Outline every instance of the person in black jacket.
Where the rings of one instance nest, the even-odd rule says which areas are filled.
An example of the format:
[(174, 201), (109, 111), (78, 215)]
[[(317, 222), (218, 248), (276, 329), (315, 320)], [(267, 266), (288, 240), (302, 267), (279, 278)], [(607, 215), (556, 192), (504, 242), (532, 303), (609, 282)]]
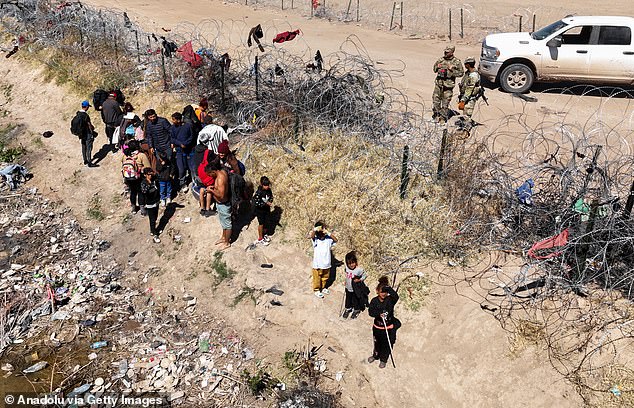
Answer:
[(105, 125), (105, 130), (108, 141), (114, 154), (117, 150), (112, 141), (115, 129), (120, 126), (124, 116), (118, 101), (116, 99), (117, 96), (115, 92), (111, 92), (105, 102), (103, 103), (101, 113), (102, 119)]
[(93, 143), (95, 135), (94, 130), (94, 126), (92, 125), (90, 117), (87, 112), (91, 106), (87, 100), (84, 100), (81, 105), (81, 110), (77, 112), (81, 119), (80, 133), (78, 136), (81, 142), (82, 150), (83, 164), (89, 167), (96, 167), (96, 165), (92, 163), (92, 153)]
[(160, 191), (156, 181), (156, 173), (150, 168), (143, 168), (143, 178), (141, 182), (141, 194), (143, 195), (145, 203), (145, 209), (149, 219), (150, 228), (150, 232), (155, 243), (160, 243), (159, 232), (156, 228), (156, 222), (158, 217), (160, 196)]
[(173, 147), (171, 143), (171, 125), (168, 120), (162, 117), (159, 117), (154, 109), (148, 109), (144, 115), (146, 119), (145, 138), (148, 143), (153, 155), (158, 158), (158, 152), (165, 153), (170, 160), (172, 157)]
[(388, 359), (391, 353), (391, 347), (393, 347), (396, 340), (396, 331), (399, 325), (397, 320), (394, 316), (394, 306), (398, 302), (399, 298), (398, 294), (388, 285), (388, 280), (386, 276), (382, 276), (376, 289), (377, 296), (372, 299), (369, 306), (369, 315), (374, 318), (373, 329), (374, 350), (372, 355), (368, 359), (369, 364), (380, 359), (380, 368), (385, 368)]
[(262, 176), (260, 179), (260, 184), (256, 192), (255, 192), (252, 200), (256, 217), (258, 221), (258, 239), (253, 243), (257, 245), (268, 246), (270, 241), (270, 236), (266, 234), (267, 230), (266, 229), (268, 225), (268, 219), (273, 200), (273, 194), (271, 190), (271, 182), (267, 176)]

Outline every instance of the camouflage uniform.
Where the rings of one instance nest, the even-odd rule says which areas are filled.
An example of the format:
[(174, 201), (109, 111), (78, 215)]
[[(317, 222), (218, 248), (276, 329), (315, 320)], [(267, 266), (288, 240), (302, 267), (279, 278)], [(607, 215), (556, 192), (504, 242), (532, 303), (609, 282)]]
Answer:
[(447, 59), (443, 57), (436, 61), (432, 70), (437, 74), (432, 99), (434, 116), (442, 118), (446, 120), (448, 116), (448, 110), (449, 104), (453, 96), (453, 89), (455, 86), (455, 79), (464, 75), (464, 69), (461, 61), (453, 55), (451, 58)]
[(466, 71), (459, 85), (460, 93), (460, 101), (465, 103), (464, 112), (465, 115), (470, 118), (472, 116), (477, 98), (480, 92), (480, 74), (475, 70), (471, 72)]

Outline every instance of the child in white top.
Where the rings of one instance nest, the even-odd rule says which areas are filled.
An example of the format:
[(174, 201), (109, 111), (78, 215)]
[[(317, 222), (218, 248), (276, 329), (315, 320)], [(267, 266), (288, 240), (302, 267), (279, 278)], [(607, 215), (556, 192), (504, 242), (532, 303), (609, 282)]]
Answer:
[(310, 232), (309, 237), (312, 242), (314, 251), (312, 267), (313, 285), (314, 294), (319, 298), (323, 298), (325, 294), (329, 294), (329, 290), (325, 287), (330, 275), (331, 261), (331, 248), (337, 241), (336, 237), (327, 230), (322, 221), (318, 221)]

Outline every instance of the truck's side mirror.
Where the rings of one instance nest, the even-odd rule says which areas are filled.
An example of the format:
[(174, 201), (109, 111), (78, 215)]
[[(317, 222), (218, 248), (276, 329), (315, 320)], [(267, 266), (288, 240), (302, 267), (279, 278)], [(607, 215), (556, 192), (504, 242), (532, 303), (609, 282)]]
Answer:
[(562, 43), (562, 37), (558, 35), (549, 40), (546, 44), (548, 47), (552, 47), (556, 48), (561, 47)]

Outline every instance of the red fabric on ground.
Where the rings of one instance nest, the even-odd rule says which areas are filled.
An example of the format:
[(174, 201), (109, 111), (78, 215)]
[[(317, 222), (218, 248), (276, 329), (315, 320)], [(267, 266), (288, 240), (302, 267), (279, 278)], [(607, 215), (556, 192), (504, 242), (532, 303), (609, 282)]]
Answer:
[(528, 251), (528, 255), (536, 259), (546, 259), (554, 257), (560, 255), (561, 251), (552, 252), (546, 255), (541, 256), (536, 254), (534, 252), (542, 249), (546, 249), (565, 246), (568, 242), (569, 230), (565, 229), (561, 233), (538, 242), (534, 244)]
[(294, 39), (296, 36), (300, 34), (300, 29), (293, 31), (288, 31), (277, 34), (276, 36), (273, 40), (274, 43), (282, 43), (286, 41), (290, 41)]

